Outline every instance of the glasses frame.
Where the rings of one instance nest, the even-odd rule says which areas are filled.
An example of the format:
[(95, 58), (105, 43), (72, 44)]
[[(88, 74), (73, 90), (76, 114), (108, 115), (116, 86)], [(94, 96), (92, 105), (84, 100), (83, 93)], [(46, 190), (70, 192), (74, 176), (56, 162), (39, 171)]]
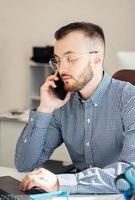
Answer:
[(54, 66), (55, 60), (57, 63), (56, 58), (54, 58), (50, 59), (49, 64), (49, 65), (54, 71), (58, 70), (59, 67), (61, 63), (61, 60), (64, 58), (66, 58), (68, 63), (70, 64), (68, 65), (71, 65), (73, 61), (73, 60), (78, 59), (85, 55), (86, 54), (94, 54), (95, 52), (95, 54), (99, 52), (97, 51), (89, 51), (91, 52), (86, 52), (72, 57), (70, 58), (69, 56), (69, 59), (67, 55), (66, 57), (66, 55), (62, 57), (59, 59), (58, 63), (55, 64), (59, 66), (55, 68)]

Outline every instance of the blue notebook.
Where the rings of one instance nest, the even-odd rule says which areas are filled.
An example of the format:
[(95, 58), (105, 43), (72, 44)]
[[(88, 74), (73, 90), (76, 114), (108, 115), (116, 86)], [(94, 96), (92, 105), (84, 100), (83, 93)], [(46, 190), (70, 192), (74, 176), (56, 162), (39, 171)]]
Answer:
[(67, 192), (59, 191), (57, 192), (44, 193), (40, 194), (30, 195), (29, 200), (52, 200), (56, 198), (60, 197), (61, 200), (67, 200), (69, 195), (68, 194)]

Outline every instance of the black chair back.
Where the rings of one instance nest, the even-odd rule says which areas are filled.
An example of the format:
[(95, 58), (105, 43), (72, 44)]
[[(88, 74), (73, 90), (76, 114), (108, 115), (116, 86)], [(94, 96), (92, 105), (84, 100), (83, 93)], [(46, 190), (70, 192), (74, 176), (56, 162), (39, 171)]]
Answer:
[(134, 85), (135, 85), (135, 70), (127, 69), (124, 69), (120, 70), (114, 73), (112, 77), (119, 80), (127, 81)]

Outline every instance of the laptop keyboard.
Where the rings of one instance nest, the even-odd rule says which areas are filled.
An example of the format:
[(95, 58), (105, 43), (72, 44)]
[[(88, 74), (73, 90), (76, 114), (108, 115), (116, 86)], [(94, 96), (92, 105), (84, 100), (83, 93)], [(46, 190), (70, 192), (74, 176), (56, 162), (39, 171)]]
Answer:
[(19, 200), (19, 199), (7, 193), (7, 192), (0, 188), (0, 200)]

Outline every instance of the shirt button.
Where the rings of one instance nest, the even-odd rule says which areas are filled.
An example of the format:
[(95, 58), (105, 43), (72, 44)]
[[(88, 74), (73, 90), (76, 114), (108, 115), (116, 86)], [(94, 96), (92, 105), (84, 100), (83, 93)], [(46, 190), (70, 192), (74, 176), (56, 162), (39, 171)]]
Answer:
[(99, 105), (96, 103), (95, 102), (94, 107), (97, 107)]
[(24, 143), (27, 143), (27, 139), (26, 140), (25, 138)]
[(88, 117), (87, 121), (89, 125), (90, 122), (90, 119)]
[(87, 142), (86, 144), (87, 148), (89, 146), (89, 142)]
[(30, 121), (33, 121), (35, 119), (31, 118)]

